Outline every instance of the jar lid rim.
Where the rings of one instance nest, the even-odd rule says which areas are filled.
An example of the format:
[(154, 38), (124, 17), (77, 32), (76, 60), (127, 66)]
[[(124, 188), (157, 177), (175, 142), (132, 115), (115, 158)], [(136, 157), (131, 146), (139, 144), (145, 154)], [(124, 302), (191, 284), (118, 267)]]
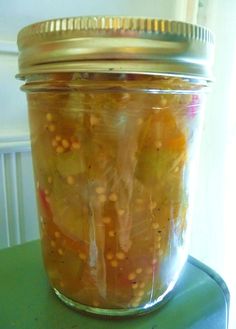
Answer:
[[(184, 65), (188, 65), (189, 75), (201, 76), (203, 78), (210, 78), (210, 73), (213, 57), (213, 53), (214, 37), (210, 30), (205, 27), (183, 22), (166, 20), (148, 17), (104, 16), (81, 16), (77, 17), (73, 17), (53, 19), (36, 23), (25, 27), (19, 32), (17, 42), (19, 50), (19, 73), (23, 75), (32, 72), (37, 68), (38, 73), (40, 64), (41, 73), (50, 71), (50, 65), (53, 71), (55, 63), (61, 63), (61, 70), (68, 70), (67, 64), (74, 62), (82, 63), (86, 61), (98, 61), (99, 67), (99, 61), (109, 60), (120, 61), (125, 60), (130, 62), (130, 72), (138, 60), (157, 62), (156, 72), (153, 73), (159, 73), (158, 68), (160, 62), (165, 66), (168, 73), (168, 64), (175, 63), (178, 68), (173, 74), (186, 73), (186, 66), (183, 70)], [(140, 67), (141, 73), (145, 73)]]

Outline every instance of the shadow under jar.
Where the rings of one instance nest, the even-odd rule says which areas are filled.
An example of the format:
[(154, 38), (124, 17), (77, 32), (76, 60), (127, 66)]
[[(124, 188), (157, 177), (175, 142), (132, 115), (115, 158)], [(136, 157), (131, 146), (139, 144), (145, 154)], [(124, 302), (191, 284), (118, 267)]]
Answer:
[[(211, 62), (212, 40), (210, 32), (203, 28), (183, 23), (163, 21), (153, 19), (123, 18), (82, 17), (44, 22), (27, 27), (18, 36), (20, 77), (26, 81), (22, 88), (27, 94), (33, 159), (44, 262), (50, 283), (58, 297), (68, 305), (80, 310), (102, 315), (121, 316), (145, 313), (161, 305), (170, 298), (187, 257), (189, 209), (194, 172), (193, 160), (196, 153), (195, 146), (202, 115), (200, 109), (210, 77), (208, 67)], [(123, 22), (129, 23), (129, 28), (124, 29)], [(165, 22), (168, 31), (161, 29)], [(186, 43), (189, 47), (186, 54)]]

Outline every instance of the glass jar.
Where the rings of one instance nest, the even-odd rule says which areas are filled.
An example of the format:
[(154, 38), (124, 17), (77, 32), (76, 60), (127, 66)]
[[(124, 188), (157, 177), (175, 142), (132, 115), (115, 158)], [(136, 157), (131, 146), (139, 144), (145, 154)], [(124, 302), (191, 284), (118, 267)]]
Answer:
[(139, 314), (157, 308), (170, 298), (187, 258), (187, 246), (189, 226), (189, 206), (194, 172), (192, 168), (201, 114), (200, 108), (206, 91), (212, 52), (212, 36), (206, 29), (188, 24), (150, 19), (107, 17), (80, 17), (47, 21), (27, 27), (21, 31), (18, 38), (20, 78), (26, 80), (23, 89), (27, 94), (36, 190), (39, 211), (43, 257), (49, 280), (57, 296), (68, 305), (80, 310), (102, 315), (119, 316)]

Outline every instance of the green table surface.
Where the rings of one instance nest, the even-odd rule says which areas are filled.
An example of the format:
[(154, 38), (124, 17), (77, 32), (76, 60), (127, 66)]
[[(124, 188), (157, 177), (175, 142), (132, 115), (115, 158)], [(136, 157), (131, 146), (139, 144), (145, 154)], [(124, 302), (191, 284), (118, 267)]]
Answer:
[(42, 261), (39, 241), (34, 241), (19, 246), (5, 249), (0, 251), (0, 329), (109, 329), (135, 329), (184, 329), (188, 328), (195, 329), (223, 329), (227, 328), (227, 322), (229, 302), (229, 295), (228, 290), (223, 280), (213, 271), (192, 257), (189, 257), (178, 285), (173, 298), (161, 308), (149, 314), (134, 318), (118, 319), (106, 319), (96, 318), (80, 314), (64, 305), (54, 294), (48, 283)]

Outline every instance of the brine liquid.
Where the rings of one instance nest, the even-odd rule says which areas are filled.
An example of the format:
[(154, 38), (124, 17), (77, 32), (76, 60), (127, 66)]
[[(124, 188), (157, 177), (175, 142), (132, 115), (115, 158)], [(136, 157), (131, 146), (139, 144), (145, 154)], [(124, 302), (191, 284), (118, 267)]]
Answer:
[(190, 88), (188, 83), (176, 78), (161, 78), (151, 79), (151, 83), (159, 92), (147, 92), (143, 87), (150, 82), (139, 77), (133, 90), (122, 81), (114, 88), (114, 81), (102, 82), (105, 88), (81, 88), (75, 84), (73, 88), (64, 88), (70, 82), (64, 81), (45, 90), (28, 92), (28, 96), (34, 166), (41, 225), (42, 245), (45, 265), (51, 285), (65, 296), (79, 303), (100, 308), (123, 309), (141, 307), (154, 303), (172, 287), (182, 267), (186, 254), (185, 246), (186, 234), (186, 217), (188, 206), (188, 180), (190, 152), (196, 121), (199, 99), (196, 93), (168, 93), (168, 90)]

